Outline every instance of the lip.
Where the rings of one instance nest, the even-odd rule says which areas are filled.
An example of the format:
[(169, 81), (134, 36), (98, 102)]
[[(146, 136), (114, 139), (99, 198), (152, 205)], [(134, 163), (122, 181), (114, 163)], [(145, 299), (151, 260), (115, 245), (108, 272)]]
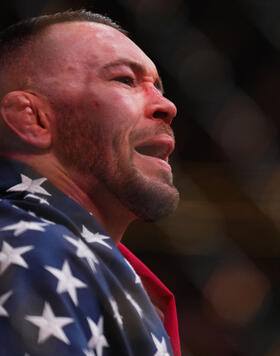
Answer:
[[(175, 145), (174, 139), (169, 135), (167, 134), (161, 134), (156, 136), (149, 139), (146, 139), (136, 144), (134, 149), (139, 155), (156, 159), (163, 161), (168, 164), (168, 158), (173, 151), (174, 151)], [(163, 153), (159, 157), (151, 155), (152, 156), (139, 153), (136, 148), (139, 147), (144, 147), (146, 146), (150, 146), (159, 147), (159, 148), (162, 152)]]
[(172, 169), (169, 163), (168, 164), (168, 159), (163, 159), (156, 157), (150, 156), (146, 156), (141, 154), (136, 151), (135, 150), (136, 155), (138, 155), (139, 156), (150, 164), (157, 164), (164, 168), (165, 169), (170, 170), (168, 171), (172, 172)]

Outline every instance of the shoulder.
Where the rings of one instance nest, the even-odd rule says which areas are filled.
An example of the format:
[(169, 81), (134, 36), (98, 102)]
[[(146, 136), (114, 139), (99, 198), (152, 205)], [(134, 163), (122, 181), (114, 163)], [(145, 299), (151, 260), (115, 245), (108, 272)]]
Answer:
[[(38, 354), (47, 355), (53, 354), (52, 347), (55, 351), (60, 350), (63, 356), (68, 349), (69, 354), (83, 354), (82, 349), (87, 349), (87, 342), (85, 335), (90, 335), (89, 320), (97, 322), (101, 316), (101, 310), (99, 300), (96, 292), (98, 283), (91, 272), (98, 260), (91, 252), (85, 253), (87, 260), (78, 256), (79, 238), (64, 226), (46, 220), (1, 200), (0, 205), (0, 330), (5, 330), (0, 337), (0, 344), (4, 344), (6, 337), (10, 342), (7, 354), (18, 354), (13, 352), (17, 344), (24, 349), (23, 344), (15, 341), (19, 334), (24, 344), (29, 345), (27, 349), (34, 351), (38, 350)], [(44, 329), (43, 325), (47, 322), (51, 323)], [(89, 289), (88, 284), (97, 287)], [(51, 331), (51, 327), (58, 331)], [(50, 346), (45, 348), (45, 344)]]

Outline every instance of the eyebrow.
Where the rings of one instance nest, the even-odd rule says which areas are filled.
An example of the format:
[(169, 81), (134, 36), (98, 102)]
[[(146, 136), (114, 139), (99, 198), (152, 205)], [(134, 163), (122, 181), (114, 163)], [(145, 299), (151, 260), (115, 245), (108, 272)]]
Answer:
[[(137, 73), (137, 74), (144, 75), (146, 74), (146, 70), (144, 66), (141, 63), (125, 59), (119, 59), (108, 63), (104, 65), (102, 69), (105, 70), (109, 70), (109, 69), (123, 65), (130, 67), (133, 71)], [(155, 87), (163, 94), (164, 93), (164, 89), (162, 81), (160, 77), (158, 76), (154, 83)]]

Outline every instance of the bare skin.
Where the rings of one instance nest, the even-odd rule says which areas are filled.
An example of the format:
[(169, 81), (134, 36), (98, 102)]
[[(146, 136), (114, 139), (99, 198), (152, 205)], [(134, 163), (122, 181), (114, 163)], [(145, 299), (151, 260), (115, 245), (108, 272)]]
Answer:
[[(172, 211), (178, 200), (178, 193), (172, 182), (172, 173), (167, 158), (174, 148), (174, 138), (170, 125), (177, 112), (174, 104), (164, 97), (161, 91), (161, 83), (155, 65), (133, 42), (120, 32), (106, 25), (83, 22), (52, 25), (46, 32), (40, 42), (40, 56), (34, 60), (35, 66), (24, 90), (9, 92), (2, 100), (0, 110), (2, 119), (19, 138), (28, 145), (36, 148), (37, 152), (5, 152), (6, 156), (26, 163), (48, 179), (57, 187), (94, 215), (118, 245), (128, 225), (137, 218), (153, 219), (160, 207), (166, 206), (162, 216), (167, 211)], [(149, 154), (140, 150), (143, 146), (151, 148)]]

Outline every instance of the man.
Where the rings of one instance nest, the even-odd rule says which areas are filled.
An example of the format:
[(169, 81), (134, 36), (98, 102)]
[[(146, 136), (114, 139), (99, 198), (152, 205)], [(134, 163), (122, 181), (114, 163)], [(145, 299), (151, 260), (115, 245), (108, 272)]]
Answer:
[(8, 355), (129, 355), (154, 356), (180, 354), (173, 296), (140, 261), (119, 243), (126, 228), (135, 219), (154, 221), (174, 210), (178, 201), (178, 193), (172, 182), (172, 172), (167, 160), (174, 147), (174, 138), (170, 125), (176, 114), (176, 106), (163, 96), (161, 82), (154, 64), (127, 36), (123, 30), (106, 17), (81, 10), (36, 18), (13, 26), (2, 33), (0, 48), (1, 144), (0, 182), (1, 186), (0, 217), (1, 244), (0, 257), (0, 322), (1, 356)]

